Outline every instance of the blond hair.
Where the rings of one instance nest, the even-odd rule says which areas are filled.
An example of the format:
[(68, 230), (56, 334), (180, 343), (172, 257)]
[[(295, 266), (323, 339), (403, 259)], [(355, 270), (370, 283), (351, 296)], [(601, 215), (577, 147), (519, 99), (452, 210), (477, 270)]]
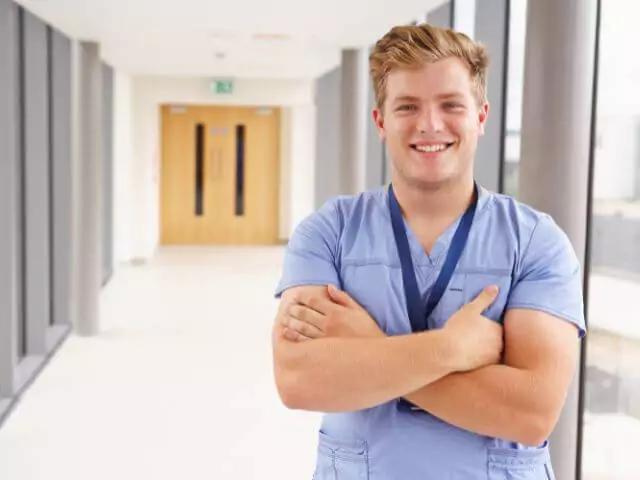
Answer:
[(480, 105), (486, 101), (486, 93), (487, 73), (489, 58), (484, 46), (471, 40), (467, 35), (453, 30), (436, 27), (425, 23), (418, 25), (406, 25), (394, 27), (377, 42), (369, 57), (370, 74), (375, 94), (377, 108), (382, 111), (386, 97), (386, 83), (388, 74), (395, 68), (419, 68), (428, 63), (451, 57), (456, 57), (462, 60), (469, 68), (471, 77), (476, 89), (476, 97)]

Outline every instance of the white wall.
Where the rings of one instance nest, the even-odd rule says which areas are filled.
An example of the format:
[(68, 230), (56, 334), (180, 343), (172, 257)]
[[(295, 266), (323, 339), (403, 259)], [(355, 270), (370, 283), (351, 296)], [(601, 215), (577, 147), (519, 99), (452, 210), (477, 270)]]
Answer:
[[(116, 207), (118, 211), (117, 216), (122, 220), (116, 240), (119, 251), (124, 253), (118, 260), (149, 259), (154, 253), (159, 243), (159, 227), (160, 125), (159, 106), (167, 103), (209, 105), (283, 106), (281, 161), (282, 165), (281, 184), (281, 222), (280, 235), (285, 240), (298, 222), (313, 210), (313, 175), (315, 136), (313, 82), (309, 80), (257, 80), (241, 79), (234, 81), (234, 93), (226, 95), (214, 94), (208, 79), (151, 77), (131, 77), (131, 88), (132, 121), (130, 149), (126, 147), (126, 134), (120, 148), (116, 150), (116, 165), (126, 165), (127, 152), (131, 150), (131, 183), (127, 188), (126, 175), (117, 178), (118, 188), (126, 189)], [(122, 108), (117, 108), (116, 118), (125, 115)], [(127, 234), (127, 221), (130, 227), (131, 236)]]

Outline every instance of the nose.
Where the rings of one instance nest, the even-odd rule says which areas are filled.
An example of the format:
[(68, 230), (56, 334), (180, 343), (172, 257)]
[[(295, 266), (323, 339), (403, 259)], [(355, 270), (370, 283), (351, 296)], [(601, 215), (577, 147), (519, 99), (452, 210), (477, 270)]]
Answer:
[(421, 110), (418, 118), (416, 126), (419, 132), (423, 133), (440, 132), (443, 130), (444, 124), (442, 117), (438, 109), (430, 107), (426, 107)]

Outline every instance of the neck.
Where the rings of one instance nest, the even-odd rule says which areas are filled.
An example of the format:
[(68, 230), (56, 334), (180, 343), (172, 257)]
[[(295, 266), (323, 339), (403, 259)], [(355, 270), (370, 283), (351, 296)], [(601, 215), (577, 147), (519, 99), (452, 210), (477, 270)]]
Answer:
[(406, 219), (409, 223), (420, 224), (424, 222), (439, 224), (443, 222), (447, 223), (464, 213), (473, 199), (474, 191), (474, 182), (471, 176), (463, 181), (457, 181), (435, 186), (412, 184), (403, 181), (396, 175), (392, 180), (395, 195)]

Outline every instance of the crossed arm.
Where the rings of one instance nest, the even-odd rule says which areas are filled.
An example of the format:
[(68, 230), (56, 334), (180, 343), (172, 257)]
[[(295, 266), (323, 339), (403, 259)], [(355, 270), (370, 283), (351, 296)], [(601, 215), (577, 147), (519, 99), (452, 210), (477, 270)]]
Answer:
[[(504, 335), (505, 347), (503, 364), (492, 365), (467, 372), (428, 377), (429, 383), (417, 389), (412, 388), (406, 371), (410, 367), (406, 362), (387, 363), (378, 377), (381, 385), (390, 378), (407, 378), (406, 382), (396, 381), (394, 387), (398, 396), (404, 396), (416, 405), (448, 423), (473, 432), (529, 445), (538, 445), (548, 437), (558, 418), (575, 371), (578, 349), (576, 327), (543, 312), (533, 310), (515, 309), (507, 312), (504, 323)], [(332, 360), (322, 365), (327, 377), (340, 377), (350, 387), (333, 391), (332, 395), (356, 396), (360, 393), (358, 385), (370, 386), (370, 381), (362, 379), (363, 375), (374, 375), (367, 367), (366, 351), (382, 348), (381, 338), (365, 338), (341, 340), (321, 338), (310, 342), (300, 342), (295, 346), (301, 359), (313, 349), (315, 358), (310, 364), (322, 362), (325, 357)], [(294, 343), (282, 337), (281, 325), (275, 325), (274, 342), (276, 353), (276, 366), (285, 351), (291, 352)], [(303, 385), (305, 389), (316, 389), (308, 395), (320, 398), (328, 385), (313, 382)], [(350, 315), (363, 315), (357, 308), (344, 308), (339, 321), (347, 322)], [(322, 342), (335, 340), (332, 354), (322, 358), (323, 347)], [(358, 405), (358, 398), (345, 399), (345, 405)], [(323, 409), (321, 401), (309, 409)], [(380, 404), (390, 394), (388, 390), (380, 398)], [(303, 402), (296, 408), (306, 408)]]
[(509, 310), (506, 315), (504, 326), (505, 341), (504, 364), (487, 366), (470, 372), (451, 374), (408, 395), (408, 400), (439, 418), (458, 427), (483, 435), (506, 439), (529, 445), (539, 445), (549, 436), (558, 419), (574, 374), (578, 355), (578, 344), (576, 327), (542, 312), (531, 310)]

